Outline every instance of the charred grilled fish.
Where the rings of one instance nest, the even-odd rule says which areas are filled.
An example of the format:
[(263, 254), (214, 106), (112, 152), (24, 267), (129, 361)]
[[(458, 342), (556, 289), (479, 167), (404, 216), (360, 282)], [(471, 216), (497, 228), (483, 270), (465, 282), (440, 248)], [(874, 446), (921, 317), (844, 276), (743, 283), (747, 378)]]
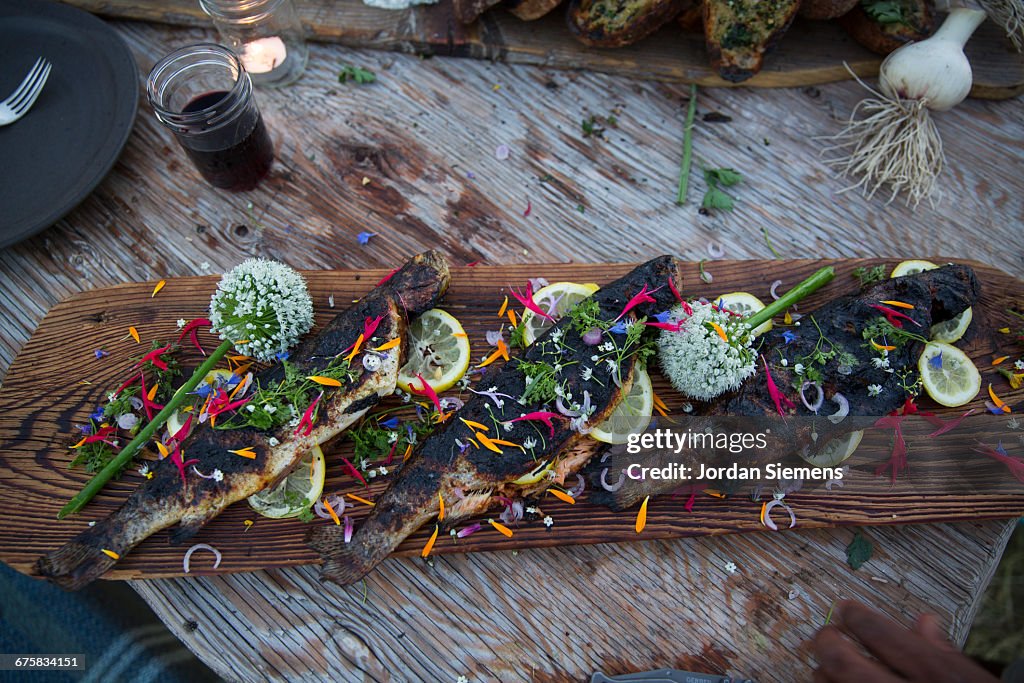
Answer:
[[(883, 357), (864, 336), (865, 327), (895, 313), (904, 330), (927, 338), (930, 326), (954, 318), (977, 301), (981, 288), (971, 268), (961, 265), (950, 265), (912, 275), (887, 280), (852, 296), (842, 296), (803, 318), (798, 334), (776, 328), (761, 336), (760, 354), (767, 364), (775, 385), (793, 401), (795, 419), (780, 419), (766, 379), (764, 361), (758, 358), (758, 371), (737, 390), (696, 407), (694, 416), (687, 418), (686, 428), (694, 432), (721, 431), (728, 422), (725, 417), (773, 416), (764, 452), (780, 459), (872, 424), (875, 419), (902, 407), (908, 395), (906, 388), (917, 384), (917, 361), (924, 347), (921, 341), (909, 337)], [(835, 424), (829, 419), (801, 419), (815, 416), (794, 394), (793, 386), (804, 380), (795, 374), (795, 366), (817, 350), (836, 351), (832, 359), (820, 366), (825, 403), (833, 405), (825, 413), (835, 412), (833, 399), (840, 393), (849, 405), (849, 418)], [(625, 484), (613, 493), (596, 486), (587, 500), (619, 510), (638, 504), (644, 497), (670, 491), (680, 486), (677, 480), (637, 480), (625, 478)], [(675, 453), (672, 459), (688, 466), (737, 461), (737, 455), (710, 449)], [(914, 307), (893, 309), (885, 301), (897, 301)], [(882, 389), (873, 397), (867, 389), (874, 384)], [(653, 453), (651, 458), (664, 466), (665, 458)], [(592, 481), (599, 473), (591, 471)]]
[[(587, 326), (568, 316), (557, 322), (522, 354), (482, 378), (475, 395), (435, 434), (423, 441), (388, 487), (375, 501), (375, 507), (347, 545), (339, 527), (320, 526), (312, 529), (307, 540), (324, 557), (323, 577), (347, 585), (364, 576), (414, 531), (438, 515), (441, 497), (446, 503), (446, 523), (481, 512), (500, 496), (516, 497), (539, 492), (585, 465), (590, 453), (570, 454), (558, 459), (582, 439), (588, 425), (596, 425), (612, 413), (631, 386), (637, 360), (649, 335), (641, 325), (632, 333), (626, 331), (632, 319), (666, 311), (676, 300), (668, 281), (680, 282), (679, 264), (666, 255), (642, 265), (620, 279), (595, 292), (588, 303), (590, 318), (608, 323), (618, 320), (619, 332), (605, 331), (600, 345), (589, 346), (581, 340)], [(533, 483), (515, 483), (544, 465), (552, 466), (553, 478), (544, 477)]]
[[(413, 258), (387, 280), (331, 321), (321, 332), (300, 344), (288, 361), (304, 375), (315, 375), (351, 347), (364, 329), (365, 320), (381, 317), (373, 336), (378, 346), (399, 338), (404, 343), (378, 355), (380, 367), (353, 364), (347, 383), (322, 395), (318, 418), (308, 433), (288, 426), (266, 431), (248, 427), (226, 430), (203, 426), (194, 430), (181, 446), (185, 460), (197, 459), (197, 467), (208, 472), (219, 469), (224, 476), (220, 479), (187, 476), (184, 481), (170, 457), (158, 462), (152, 478), (139, 487), (119, 509), (54, 552), (38, 559), (35, 572), (72, 591), (86, 585), (114, 565), (116, 556), (122, 556), (153, 533), (179, 523), (171, 535), (172, 544), (186, 540), (231, 504), (271, 486), (291, 471), (309, 449), (348, 428), (380, 400), (394, 391), (403, 354), (407, 317), (430, 309), (449, 286), (449, 271), (445, 259), (434, 251)], [(259, 386), (269, 386), (282, 380), (285, 371), (279, 363), (256, 376)], [(250, 445), (257, 456), (251, 460), (229, 452)]]

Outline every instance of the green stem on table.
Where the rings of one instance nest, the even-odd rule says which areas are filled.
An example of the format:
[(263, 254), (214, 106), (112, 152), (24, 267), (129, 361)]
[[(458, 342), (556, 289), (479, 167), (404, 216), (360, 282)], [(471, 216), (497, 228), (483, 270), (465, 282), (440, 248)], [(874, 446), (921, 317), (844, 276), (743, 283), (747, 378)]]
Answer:
[(696, 84), (691, 84), (690, 97), (684, 131), (683, 146), (683, 155), (676, 201), (677, 205), (685, 205), (692, 160), (692, 134), (697, 102), (697, 89)]
[(233, 346), (233, 341), (226, 340), (220, 344), (196, 370), (192, 377), (179, 388), (168, 402), (110, 462), (88, 482), (84, 488), (77, 494), (59, 511), (57, 518), (61, 519), (82, 509), (103, 487), (113, 477), (132, 459), (142, 446), (150, 440), (154, 434), (186, 399), (187, 395), (194, 390), (207, 374), (226, 354)]
[(831, 281), (835, 275), (833, 266), (827, 266), (820, 269), (764, 308), (748, 317), (745, 322), (754, 329), (799, 301), (805, 298)]

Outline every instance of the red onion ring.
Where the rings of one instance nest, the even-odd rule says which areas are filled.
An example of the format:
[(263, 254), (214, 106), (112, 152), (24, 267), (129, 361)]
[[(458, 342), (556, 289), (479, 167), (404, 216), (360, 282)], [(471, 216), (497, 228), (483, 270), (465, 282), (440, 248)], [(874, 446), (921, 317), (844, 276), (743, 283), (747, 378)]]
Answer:
[(579, 411), (574, 411), (567, 408), (562, 401), (562, 397), (556, 397), (556, 406), (559, 412), (564, 415), (570, 417), (579, 417), (580, 415)]
[(351, 542), (352, 537), (354, 529), (354, 525), (353, 521), (350, 516), (345, 516), (343, 521), (344, 529), (344, 541), (346, 544)]
[(831, 400), (836, 403), (839, 407), (836, 413), (827, 417), (832, 424), (840, 424), (849, 414), (849, 401), (840, 393), (836, 391)]
[(713, 242), (708, 244), (707, 251), (710, 258), (714, 259), (718, 259), (723, 257), (725, 253), (724, 248), (719, 243)]
[(501, 330), (487, 330), (485, 336), (488, 345), (493, 346), (497, 346), (499, 340), (502, 340), (503, 334)]
[(597, 327), (593, 327), (582, 335), (582, 339), (585, 344), (589, 346), (594, 346), (600, 344), (603, 336), (601, 329)]
[[(333, 494), (326, 498), (336, 513), (340, 518), (346, 507), (346, 501), (340, 494)], [(323, 499), (318, 499), (313, 508), (314, 513), (321, 519), (333, 519), (323, 502)]]
[(778, 529), (777, 525), (771, 520), (770, 514), (772, 509), (777, 506), (782, 506), (789, 513), (791, 522), (788, 528), (793, 528), (796, 524), (796, 517), (794, 512), (791, 507), (780, 499), (774, 499), (767, 504), (764, 513), (764, 525), (773, 531), (777, 531)]
[(782, 284), (782, 280), (775, 280), (771, 285), (770, 290), (770, 294), (773, 300), (777, 300), (781, 297), (777, 293), (777, 288)]
[(577, 484), (567, 491), (573, 498), (577, 498), (584, 492), (585, 488), (585, 480), (582, 475), (577, 473)]
[(218, 569), (222, 559), (222, 553), (212, 546), (204, 543), (200, 543), (192, 546), (185, 553), (183, 561), (183, 567), (184, 573), (188, 574), (190, 571), (190, 560), (193, 553), (199, 550), (207, 550), (213, 553), (216, 558), (212, 569)]
[(625, 471), (620, 469), (620, 475), (618, 481), (614, 484), (608, 484), (606, 478), (608, 472), (610, 468), (606, 467), (602, 469), (600, 477), (600, 482), (603, 489), (607, 491), (617, 491), (624, 485), (626, 478)]
[(522, 519), (524, 514), (523, 502), (517, 500), (513, 502), (505, 508), (499, 516), (499, 519), (506, 525), (514, 524)]
[[(816, 414), (817, 414), (824, 402), (824, 392), (819, 382), (815, 381), (816, 382), (805, 381), (801, 386), (800, 393), (800, 397), (803, 404), (807, 409)], [(817, 391), (817, 397), (815, 402), (813, 405), (806, 399), (805, 390), (809, 387), (814, 387)]]

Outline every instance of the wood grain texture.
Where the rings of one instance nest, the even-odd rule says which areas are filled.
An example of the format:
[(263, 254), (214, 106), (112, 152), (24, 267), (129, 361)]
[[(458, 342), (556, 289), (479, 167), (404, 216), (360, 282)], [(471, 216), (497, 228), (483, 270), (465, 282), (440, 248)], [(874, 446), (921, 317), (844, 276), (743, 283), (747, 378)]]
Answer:
[[(304, 269), (386, 268), (412, 251), (438, 247), (456, 262), (494, 263), (635, 261), (666, 251), (697, 261), (720, 246), (728, 258), (771, 258), (762, 228), (786, 257), (913, 257), (939, 252), (974, 258), (1024, 278), (1024, 183), (1018, 171), (1024, 159), (1024, 124), (1017, 104), (970, 100), (937, 118), (949, 164), (938, 204), (913, 209), (848, 192), (822, 161), (818, 136), (834, 134), (863, 92), (852, 82), (785, 90), (705, 89), (700, 94), (694, 148), (697, 165), (732, 166), (744, 173), (735, 211), (709, 217), (696, 212), (704, 185), (695, 174), (686, 207), (673, 204), (686, 102), (686, 87), (604, 75), (352, 50), (338, 45), (311, 45), (310, 67), (297, 85), (256, 94), (277, 144), (278, 161), (268, 182), (247, 195), (229, 195), (204, 185), (144, 103), (122, 159), (90, 198), (50, 230), (0, 253), (0, 367), (7, 368), (49, 308), (76, 292), (123, 283), (222, 272), (246, 256), (265, 255)], [(601, 665), (618, 672), (678, 664), (698, 670), (719, 669), (713, 652), (729, 650), (729, 670), (779, 681), (806, 680), (813, 661), (806, 644), (836, 595), (855, 596), (904, 622), (921, 610), (937, 611), (955, 642), (963, 642), (1013, 521), (868, 527), (877, 555), (862, 571), (850, 572), (842, 559), (853, 530), (828, 529), (462, 555), (438, 557), (443, 574), (427, 572), (417, 560), (388, 560), (372, 576), (365, 605), (361, 591), (319, 584), (315, 566), (209, 577), (131, 582), (175, 633), (228, 680), (320, 680), (325, 667), (335, 680), (497, 679), (578, 680)], [(142, 74), (173, 47), (215, 38), (213, 32), (128, 22), (115, 24), (137, 57)], [(340, 87), (335, 80), (342, 62), (372, 68), (381, 77), (372, 88)], [(580, 119), (618, 111), (618, 126), (597, 139), (580, 136)], [(586, 570), (588, 560), (604, 566), (581, 590), (579, 576), (561, 567)], [(787, 602), (788, 578), (797, 575), (806, 600)], [(494, 159), (494, 148), (504, 142), (513, 150), (506, 162)], [(729, 115), (729, 124), (701, 122), (709, 111)], [(361, 229), (378, 233), (365, 248), (355, 243)], [(718, 571), (730, 559), (742, 566), (732, 578)]]
[[(737, 86), (719, 77), (709, 65), (702, 34), (685, 32), (673, 21), (650, 37), (634, 45), (616, 49), (589, 48), (574, 40), (566, 26), (563, 6), (536, 21), (523, 22), (500, 7), (487, 12), (473, 24), (463, 25), (455, 20), (451, 0), (401, 11), (381, 10), (364, 5), (361, 0), (314, 0), (296, 3), (309, 36), (315, 40), (335, 42), (352, 47), (460, 57), (564, 69), (575, 69), (640, 78), (722, 87)], [(860, 77), (875, 77), (882, 59), (859, 45), (836, 23), (798, 19), (766, 61), (763, 71), (741, 86), (771, 88), (813, 85), (852, 78), (844, 63)], [(1024, 56), (1018, 54), (996, 25), (987, 21), (967, 46), (974, 73), (973, 97), (1000, 99), (1013, 97), (1024, 91)], [(111, 18), (135, 19), (193, 26), (210, 26), (210, 21), (195, 1), (181, 0), (72, 0), (68, 3)]]
[[(170, 279), (157, 297), (152, 297), (152, 282), (86, 292), (61, 303), (48, 314), (12, 366), (0, 394), (0, 516), (11, 521), (0, 526), (0, 560), (28, 573), (34, 561), (117, 508), (144, 479), (131, 470), (73, 519), (55, 522), (56, 513), (90, 478), (82, 469), (68, 469), (74, 454), (67, 448), (96, 406), (127, 378), (141, 347), (125, 335), (129, 324), (136, 327), (143, 340), (156, 339), (163, 344), (176, 333), (175, 321), (203, 316), (216, 283), (216, 277)], [(913, 476), (892, 485), (872, 472), (888, 452), (888, 435), (878, 434), (859, 449), (875, 456), (853, 470), (845, 487), (829, 493), (819, 484), (786, 497), (798, 512), (801, 527), (951, 521), (1024, 516), (1024, 488), (998, 464), (984, 461), (970, 451), (975, 435), (949, 453), (953, 461), (914, 457)], [(434, 554), (488, 551), (765, 531), (758, 519), (759, 504), (742, 495), (724, 500), (702, 498), (690, 513), (686, 497), (665, 496), (652, 501), (644, 534), (635, 534), (635, 510), (616, 513), (589, 503), (586, 491), (573, 506), (542, 496), (542, 515), (518, 527), (510, 540), (488, 528), (460, 541), (443, 534), (434, 547)], [(619, 263), (456, 268), (442, 307), (461, 319), (477, 359), (486, 355), (485, 331), (498, 327), (494, 314), (510, 286), (536, 276), (558, 281), (607, 283), (630, 269)], [(319, 559), (304, 541), (307, 525), (296, 520), (263, 520), (246, 505), (236, 503), (189, 541), (217, 546), (224, 557), (217, 574), (309, 564)], [(766, 298), (771, 281), (783, 274), (791, 285), (829, 262), (837, 268), (837, 279), (800, 305), (809, 312), (831, 297), (856, 291), (853, 268), (878, 264), (874, 261), (718, 261), (713, 286), (700, 281), (696, 262), (685, 267), (688, 278), (678, 285), (691, 296), (713, 297), (725, 291), (751, 291)], [(1024, 284), (990, 267), (972, 263), (986, 295), (976, 309), (972, 332), (960, 344), (1012, 406), (1024, 392), (1009, 392), (989, 362), (997, 348), (993, 330), (1010, 323), (1005, 310), (1024, 294)], [(186, 547), (168, 545), (168, 530), (153, 535), (117, 564), (107, 578), (146, 578), (183, 576), (182, 560)], [(367, 292), (388, 271), (308, 272), (307, 277), (321, 327), (334, 315), (326, 306), (331, 295), (342, 306)], [(352, 459), (352, 443), (343, 440), (326, 448), (328, 477), (324, 492), (354, 493), (372, 500), (387, 486), (382, 477), (366, 488), (345, 472), (342, 458)], [(946, 487), (945, 479), (977, 466), (986, 479), (966, 491)], [(653, 368), (654, 388), (679, 417), (684, 401)], [(402, 542), (395, 555), (418, 555), (433, 529), (428, 525)], [(922, 422), (923, 434), (909, 423), (904, 431), (916, 455), (922, 438), (934, 428)], [(1016, 439), (1001, 417), (989, 444)], [(356, 504), (353, 515), (357, 528), (369, 508)], [(958, 417), (964, 410), (939, 408), (937, 414)], [(971, 407), (983, 412), (986, 395), (982, 392)], [(92, 350), (103, 347), (110, 356), (95, 360)], [(558, 526), (548, 529), (540, 521), (550, 514)], [(390, 398), (381, 408), (399, 407), (402, 401)], [(258, 520), (246, 530), (245, 519)]]

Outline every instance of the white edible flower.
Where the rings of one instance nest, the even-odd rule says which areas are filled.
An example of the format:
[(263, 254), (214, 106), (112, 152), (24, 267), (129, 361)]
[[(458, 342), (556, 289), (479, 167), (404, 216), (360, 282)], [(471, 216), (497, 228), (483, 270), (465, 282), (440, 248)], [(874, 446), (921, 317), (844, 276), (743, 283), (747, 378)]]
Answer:
[(223, 472), (219, 469), (214, 469), (210, 476), (211, 476), (214, 481), (218, 482), (223, 481), (224, 477)]
[(610, 358), (606, 360), (606, 362), (608, 369), (609, 374), (616, 374), (618, 370), (618, 365), (615, 359)]
[(232, 340), (238, 352), (267, 363), (295, 344), (302, 335), (309, 331), (313, 323), (313, 305), (304, 280), (295, 270), (281, 263), (265, 259), (248, 259), (224, 275), (211, 299), (210, 318), (213, 327), (223, 339)]
[(550, 340), (557, 343), (562, 339), (563, 333), (562, 329), (556, 327), (550, 334)]
[(384, 476), (388, 475), (388, 468), (384, 466), (380, 466), (377, 471), (379, 475)]
[(805, 366), (801, 363), (796, 363), (793, 368), (795, 373), (798, 375), (803, 375), (805, 371)]
[(177, 325), (178, 329), (184, 328), (187, 323), (187, 321), (183, 318), (177, 320)]
[(398, 433), (395, 431), (391, 431), (388, 435), (388, 443), (390, 444), (395, 443), (398, 439)]
[(877, 369), (884, 369), (890, 367), (890, 363), (888, 357), (873, 357), (871, 360), (873, 367)]
[(583, 366), (580, 377), (584, 381), (589, 381), (592, 377), (593, 373), (593, 369), (588, 366)]
[(504, 424), (503, 422), (503, 427), (506, 432), (510, 432), (513, 430), (514, 426), (511, 422), (505, 422)]
[(545, 526), (550, 528), (554, 523), (554, 522), (553, 518), (549, 515), (544, 517), (543, 522)]
[(598, 362), (600, 359), (600, 357), (596, 354), (591, 356), (591, 361), (594, 362)]
[(141, 466), (139, 467), (138, 472), (141, 476), (149, 478), (150, 470), (149, 462), (143, 462)]
[(881, 393), (883, 389), (881, 385), (877, 384), (870, 384), (867, 389), (869, 397), (876, 397)]
[(788, 361), (786, 358), (782, 358), (781, 363), (782, 366), (784, 367), (788, 367)]
[(538, 508), (534, 506), (530, 506), (525, 508), (525, 512), (528, 514), (535, 514), (538, 512)]
[(738, 572), (738, 566), (734, 562), (730, 561), (724, 565), (724, 570), (730, 574), (734, 574)]
[(375, 470), (371, 470), (367, 472), (366, 471), (365, 475), (367, 479), (371, 479), (376, 477), (377, 476), (377, 472)]
[(461, 675), (456, 679), (456, 683), (469, 683), (468, 679), (465, 675)]
[(279, 439), (275, 437), (270, 437), (268, 440), (268, 445), (272, 447), (277, 447), (280, 443)]
[(1020, 370), (1024, 370), (1024, 359), (1018, 359), (1015, 363), (1014, 365), (1015, 369)]
[(111, 392), (107, 394), (107, 398), (108, 402), (113, 402), (117, 397), (117, 393), (113, 392)]
[(527, 437), (522, 444), (525, 449), (531, 450), (535, 448), (538, 442), (532, 437)]
[[(671, 309), (671, 318), (681, 324), (679, 332), (662, 330), (658, 336), (659, 359), (665, 375), (677, 390), (689, 397), (701, 400), (708, 400), (735, 388), (756, 372), (756, 355), (752, 348), (752, 338), (747, 325), (740, 319), (718, 310), (711, 303), (692, 303), (693, 314), (687, 318), (679, 305)], [(728, 340), (723, 340), (711, 322), (721, 327)]]

